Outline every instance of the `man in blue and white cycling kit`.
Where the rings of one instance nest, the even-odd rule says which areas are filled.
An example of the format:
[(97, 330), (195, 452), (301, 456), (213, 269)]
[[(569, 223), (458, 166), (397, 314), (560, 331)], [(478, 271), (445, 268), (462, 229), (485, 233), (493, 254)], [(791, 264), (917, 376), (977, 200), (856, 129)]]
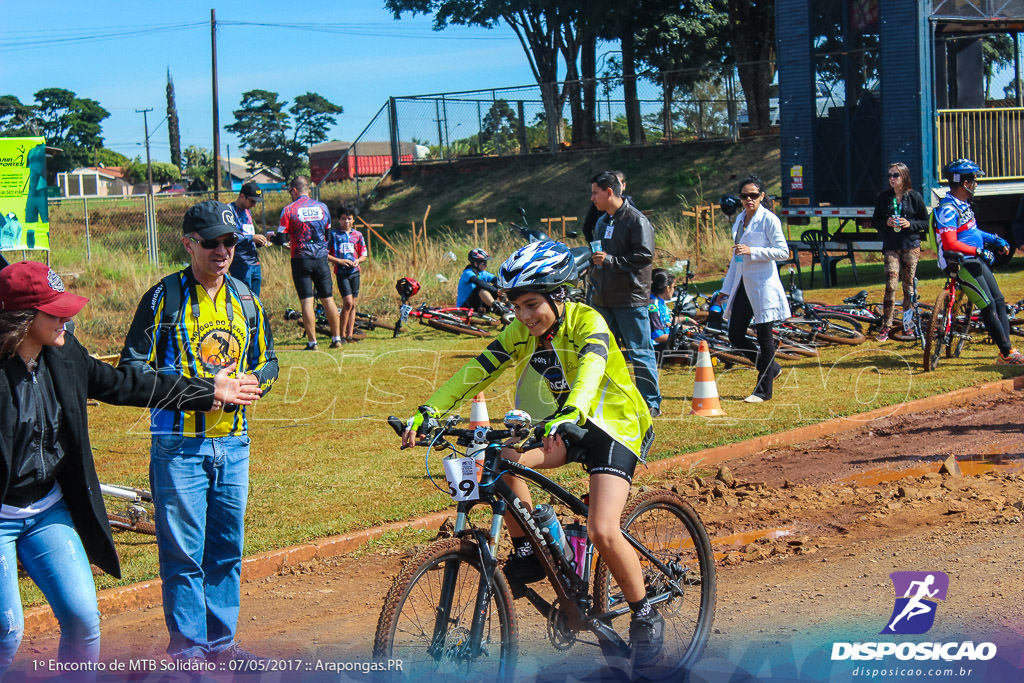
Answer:
[(938, 252), (939, 266), (945, 270), (947, 263), (946, 254), (957, 253), (963, 258), (963, 267), (959, 275), (978, 295), (982, 301), (978, 307), (986, 328), (999, 350), (997, 364), (1024, 365), (1024, 357), (1010, 344), (1008, 316), (1003, 295), (989, 267), (994, 261), (996, 252), (1007, 255), (1010, 251), (1009, 243), (1001, 237), (981, 230), (978, 226), (970, 203), (977, 186), (977, 177), (984, 175), (982, 169), (969, 159), (957, 159), (946, 166), (943, 173), (950, 186), (949, 192), (940, 202), (935, 211), (935, 224), (940, 243)]

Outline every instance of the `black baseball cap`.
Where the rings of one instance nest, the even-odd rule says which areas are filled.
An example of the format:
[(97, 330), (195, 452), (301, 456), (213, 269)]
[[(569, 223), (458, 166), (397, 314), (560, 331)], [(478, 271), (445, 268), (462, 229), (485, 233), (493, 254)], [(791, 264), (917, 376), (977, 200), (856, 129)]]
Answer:
[(234, 213), (227, 204), (214, 200), (207, 200), (193, 206), (186, 211), (183, 221), (183, 234), (197, 233), (201, 239), (214, 239), (221, 236), (234, 233), (236, 229), (236, 223)]
[(240, 194), (246, 197), (254, 199), (262, 200), (262, 190), (258, 184), (253, 182), (243, 184), (240, 190)]

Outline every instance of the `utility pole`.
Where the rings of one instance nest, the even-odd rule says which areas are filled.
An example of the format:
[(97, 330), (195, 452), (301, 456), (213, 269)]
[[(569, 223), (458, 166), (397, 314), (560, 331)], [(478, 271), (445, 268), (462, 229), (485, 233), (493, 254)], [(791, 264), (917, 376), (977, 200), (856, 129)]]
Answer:
[(214, 198), (219, 201), (219, 197), (221, 185), (221, 169), (219, 143), (220, 139), (219, 132), (219, 118), (217, 64), (216, 24), (215, 9), (210, 10), (211, 39), (212, 98), (213, 124)]
[(148, 195), (152, 196), (153, 192), (152, 167), (151, 169), (150, 149), (148, 127), (148, 118), (147, 113), (153, 111), (152, 107), (143, 109), (136, 109), (135, 113), (143, 113), (144, 117), (145, 142), (146, 150)]
[(156, 230), (153, 185), (148, 126), (148, 112), (153, 111), (153, 108), (135, 109), (135, 113), (144, 113), (145, 140), (147, 163), (147, 192), (145, 198), (145, 206), (147, 241), (147, 247), (150, 263), (154, 265), (158, 263)]

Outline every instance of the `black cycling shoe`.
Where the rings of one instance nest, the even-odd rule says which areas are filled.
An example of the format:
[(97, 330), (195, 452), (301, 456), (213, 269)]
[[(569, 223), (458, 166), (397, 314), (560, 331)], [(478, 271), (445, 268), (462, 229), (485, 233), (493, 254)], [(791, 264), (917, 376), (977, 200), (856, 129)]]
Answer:
[(652, 608), (648, 615), (641, 617), (634, 615), (631, 620), (629, 629), (632, 658), (635, 664), (644, 665), (652, 662), (660, 655), (664, 641), (664, 619)]
[(544, 570), (536, 556), (531, 554), (531, 555), (524, 557), (517, 555), (512, 555), (506, 562), (504, 566), (504, 573), (510, 584), (517, 585), (523, 585), (541, 580), (545, 577)]

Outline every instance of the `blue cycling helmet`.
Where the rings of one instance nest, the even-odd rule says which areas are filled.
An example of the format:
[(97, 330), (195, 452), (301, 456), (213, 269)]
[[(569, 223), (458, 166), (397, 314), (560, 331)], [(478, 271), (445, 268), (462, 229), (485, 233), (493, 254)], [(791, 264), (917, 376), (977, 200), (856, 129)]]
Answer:
[(947, 164), (943, 170), (943, 176), (948, 180), (955, 183), (961, 183), (965, 176), (980, 177), (985, 175), (984, 171), (972, 160), (964, 158), (959, 158)]
[(575, 261), (568, 247), (564, 243), (549, 241), (531, 243), (515, 251), (499, 268), (497, 285), (499, 289), (531, 291), (542, 293), (549, 293), (577, 279), (578, 275)]

